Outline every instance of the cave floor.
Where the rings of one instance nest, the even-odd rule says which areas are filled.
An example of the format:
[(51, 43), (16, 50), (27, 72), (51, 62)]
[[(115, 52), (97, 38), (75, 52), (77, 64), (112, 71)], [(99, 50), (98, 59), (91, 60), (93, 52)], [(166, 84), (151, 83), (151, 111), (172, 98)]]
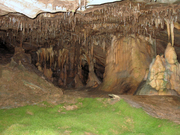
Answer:
[[(83, 89), (68, 89), (63, 91), (63, 95), (58, 92), (62, 92), (61, 88), (54, 87), (52, 84), (47, 81), (39, 74), (34, 74), (34, 70), (30, 69), (25, 70), (23, 65), (16, 65), (12, 67), (9, 65), (5, 65), (10, 62), (11, 54), (4, 55), (2, 52), (2, 58), (0, 54), (0, 63), (1, 61), (0, 68), (0, 107), (1, 109), (18, 107), (23, 106), (29, 104), (34, 104), (39, 102), (46, 101), (57, 104), (68, 102), (69, 103), (74, 102), (78, 98), (109, 98), (109, 94), (115, 94), (119, 96), (132, 106), (138, 108), (142, 108), (150, 115), (154, 117), (163, 119), (167, 119), (176, 123), (180, 124), (180, 96), (141, 96), (125, 95), (121, 95), (118, 93), (106, 92), (95, 89), (81, 88)], [(53, 90), (53, 94), (49, 89)]]
[[(118, 95), (118, 92), (117, 94), (120, 98), (124, 100), (132, 106), (138, 108), (142, 108), (150, 115), (157, 118), (163, 119), (167, 119), (176, 123), (180, 124), (180, 97), (178, 96), (170, 96), (164, 95), (160, 96), (152, 95), (154, 96), (138, 95)], [(92, 98), (109, 98), (109, 95), (107, 94), (113, 94), (115, 93), (108, 92), (104, 92), (96, 90), (85, 89), (83, 90), (68, 90), (64, 91), (64, 96), (66, 96), (70, 95), (75, 97)]]

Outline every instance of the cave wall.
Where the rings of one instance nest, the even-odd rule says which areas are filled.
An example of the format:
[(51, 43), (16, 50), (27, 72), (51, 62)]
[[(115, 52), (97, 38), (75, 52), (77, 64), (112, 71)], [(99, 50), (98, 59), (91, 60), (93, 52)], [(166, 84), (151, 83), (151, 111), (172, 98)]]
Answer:
[(32, 19), (24, 15), (17, 13), (11, 13), (0, 17), (0, 39), (6, 42), (7, 46), (12, 48), (20, 47), (24, 49), (26, 53), (31, 54), (31, 61), (39, 70), (45, 74), (48, 79), (56, 85), (63, 87), (73, 87), (78, 88), (86, 86), (89, 87), (96, 87), (100, 85), (99, 89), (106, 91), (116, 91), (127, 94), (133, 94), (138, 85), (146, 75), (146, 72), (153, 56), (163, 53), (164, 49), (166, 48), (167, 42), (171, 42), (178, 52), (179, 48), (179, 26), (180, 6), (178, 2), (173, 4), (165, 4), (161, 3), (153, 4), (148, 4), (141, 2), (123, 1), (100, 5), (90, 8), (89, 8), (82, 12), (78, 11), (74, 12), (45, 13), (39, 14), (36, 18)]
[(107, 53), (105, 70), (104, 79), (101, 89), (105, 91), (117, 91), (121, 93), (119, 94), (124, 94), (128, 93), (129, 94), (133, 94), (142, 80), (146, 78), (145, 77), (148, 72), (149, 65), (155, 55), (154, 50), (155, 45), (150, 43), (154, 43), (153, 39), (148, 39), (142, 36), (128, 35), (126, 36), (113, 36), (112, 44), (109, 48)]

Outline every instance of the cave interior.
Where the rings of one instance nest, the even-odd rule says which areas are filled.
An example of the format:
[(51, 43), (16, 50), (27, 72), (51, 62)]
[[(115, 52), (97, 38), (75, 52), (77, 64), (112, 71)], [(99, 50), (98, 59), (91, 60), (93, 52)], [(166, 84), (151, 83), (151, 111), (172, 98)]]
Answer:
[[(6, 64), (12, 61), (12, 57), (16, 61), (22, 63), (25, 67), (30, 65), (43, 74), (47, 80), (55, 85), (64, 89), (81, 89), (88, 88), (111, 92), (113, 91), (122, 94), (128, 94), (132, 95), (136, 93), (137, 89), (144, 79), (150, 69), (150, 65), (153, 60), (158, 55), (163, 57), (168, 43), (174, 48), (177, 55), (177, 60), (180, 60), (180, 2), (176, 2), (171, 4), (154, 2), (141, 2), (127, 0), (109, 3), (94, 6), (83, 11), (72, 11), (51, 13), (47, 12), (39, 13), (35, 18), (31, 18), (21, 13), (13, 12), (0, 16), (0, 64)], [(18, 54), (20, 51), (21, 57)]]

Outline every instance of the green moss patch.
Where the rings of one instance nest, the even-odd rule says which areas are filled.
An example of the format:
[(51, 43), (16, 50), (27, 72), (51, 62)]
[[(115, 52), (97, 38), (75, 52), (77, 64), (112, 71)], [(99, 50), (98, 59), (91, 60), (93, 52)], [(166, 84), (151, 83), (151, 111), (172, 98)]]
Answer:
[(112, 99), (94, 98), (96, 99), (88, 98), (81, 98), (74, 104), (68, 104), (66, 103), (58, 105), (52, 105), (45, 102), (32, 106), (26, 106), (18, 108), (10, 109), (6, 110), (4, 109), (0, 110), (0, 134), (5, 135), (56, 135), (60, 134), (81, 135), (91, 135), (95, 134), (102, 135), (117, 135), (121, 134), (126, 135), (161, 135), (159, 134), (168, 135), (172, 134), (176, 135), (180, 134), (180, 126), (174, 123), (167, 120), (163, 120), (151, 117), (147, 114), (141, 109), (134, 108), (122, 100), (112, 105), (110, 103)]

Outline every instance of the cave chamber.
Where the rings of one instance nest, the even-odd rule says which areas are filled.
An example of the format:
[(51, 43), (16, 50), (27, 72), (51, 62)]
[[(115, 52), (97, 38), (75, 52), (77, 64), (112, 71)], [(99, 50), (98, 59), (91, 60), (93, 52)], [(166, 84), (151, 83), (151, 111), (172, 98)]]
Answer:
[[(1, 62), (12, 59), (10, 57), (17, 55), (18, 57), (14, 58), (14, 61), (20, 62), (26, 66), (30, 64), (43, 74), (47, 80), (59, 87), (66, 89), (75, 89), (92, 88), (98, 90), (109, 92), (116, 92), (122, 94), (132, 94), (139, 93), (137, 90), (142, 82), (147, 80), (151, 81), (152, 75), (155, 71), (150, 69), (153, 61), (156, 61), (157, 55), (162, 58), (168, 43), (173, 47), (177, 55), (177, 61), (180, 57), (180, 40), (179, 36), (180, 22), (180, 3), (178, 2), (172, 4), (160, 3), (125, 1), (108, 3), (91, 7), (83, 11), (76, 10), (75, 12), (71, 11), (52, 13), (47, 12), (39, 13), (34, 19), (20, 13), (10, 13), (0, 16), (0, 36), (1, 50), (7, 50), (5, 51), (0, 51)], [(160, 90), (157, 79), (155, 79), (155, 84), (150, 83), (152, 88), (153, 89)], [(171, 90), (172, 83), (167, 86)], [(173, 70), (179, 71), (178, 66)], [(163, 78), (160, 78), (161, 82), (164, 83)], [(179, 77), (179, 73), (178, 75), (172, 77)], [(4, 55), (7, 59), (3, 59)], [(163, 62), (161, 61), (163, 66), (165, 66)], [(172, 90), (176, 90), (175, 86)], [(19, 57), (21, 53), (21, 60)], [(178, 62), (176, 61), (176, 67)], [(176, 91), (180, 94), (180, 91)]]

